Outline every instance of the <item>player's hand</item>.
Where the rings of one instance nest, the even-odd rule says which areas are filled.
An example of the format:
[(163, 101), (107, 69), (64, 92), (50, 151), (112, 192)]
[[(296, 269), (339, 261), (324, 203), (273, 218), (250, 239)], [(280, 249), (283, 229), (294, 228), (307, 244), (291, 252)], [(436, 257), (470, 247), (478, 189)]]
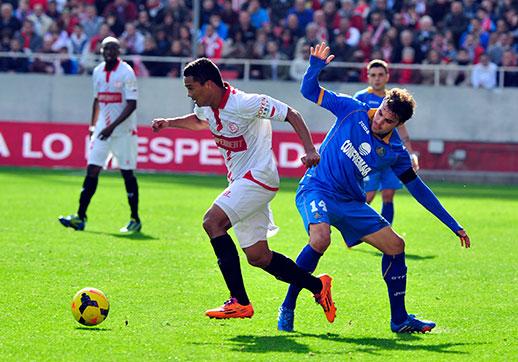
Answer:
[(302, 163), (308, 168), (318, 165), (318, 164), (320, 160), (320, 156), (316, 149), (314, 149), (306, 153), (301, 159)]
[(109, 126), (105, 128), (99, 133), (98, 138), (102, 140), (105, 140), (109, 138), (113, 132), (114, 128), (111, 126)]
[(169, 122), (167, 119), (161, 118), (155, 118), (152, 122), (151, 126), (153, 131), (154, 132), (158, 132), (162, 129), (166, 128), (169, 126)]
[(321, 43), (316, 45), (315, 47), (311, 47), (310, 50), (310, 54), (315, 57), (325, 61), (326, 64), (328, 64), (333, 60), (335, 56), (332, 54), (330, 54), (330, 50), (329, 46), (327, 46), (325, 42), (321, 42)]
[(457, 233), (458, 237), (459, 236), (461, 244), (462, 247), (469, 248), (471, 246), (469, 237), (465, 231), (463, 230), (459, 230)]
[(413, 170), (416, 172), (420, 169), (419, 165), (419, 161), (418, 157), (416, 153), (411, 153), (410, 156)]

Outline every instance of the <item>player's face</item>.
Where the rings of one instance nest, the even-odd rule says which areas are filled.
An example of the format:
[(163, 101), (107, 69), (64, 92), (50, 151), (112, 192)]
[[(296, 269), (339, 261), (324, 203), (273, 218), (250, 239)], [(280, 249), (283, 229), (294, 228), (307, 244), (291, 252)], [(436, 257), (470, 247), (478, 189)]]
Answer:
[(375, 90), (382, 90), (386, 87), (385, 86), (389, 79), (389, 75), (386, 70), (382, 67), (374, 67), (369, 70), (368, 71), (368, 82), (371, 87)]
[(104, 59), (107, 63), (114, 62), (120, 54), (120, 50), (118, 45), (115, 43), (109, 43), (105, 45), (104, 44), (103, 53), (103, 57)]
[(378, 135), (383, 135), (388, 133), (400, 124), (397, 115), (392, 112), (386, 105), (384, 101), (376, 112), (373, 118), (371, 128), (373, 132)]
[(202, 84), (196, 81), (194, 81), (193, 77), (189, 76), (184, 78), (184, 85), (186, 88), (188, 93), (188, 97), (192, 99), (195, 104), (201, 107), (204, 106), (210, 106), (211, 102), (209, 82)]

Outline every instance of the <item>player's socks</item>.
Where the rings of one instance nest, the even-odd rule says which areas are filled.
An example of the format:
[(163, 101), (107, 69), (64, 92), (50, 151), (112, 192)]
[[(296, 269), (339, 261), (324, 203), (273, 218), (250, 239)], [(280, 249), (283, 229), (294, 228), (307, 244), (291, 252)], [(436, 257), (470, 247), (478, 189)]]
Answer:
[(405, 252), (393, 256), (384, 254), (382, 258), (382, 274), (388, 288), (391, 312), (391, 319), (394, 324), (399, 324), (405, 321), (408, 317), (408, 316), (405, 306), (406, 283), (407, 269), (405, 262)]
[(135, 219), (136, 222), (141, 222), (138, 215), (138, 211), (139, 195), (137, 179), (132, 172), (128, 175), (123, 174), (126, 189), (127, 193), (128, 201), (131, 211), (131, 218)]
[(84, 180), (83, 185), (80, 196), (78, 212), (77, 213), (78, 217), (84, 220), (86, 217), (86, 211), (91, 200), (91, 199), (95, 192), (98, 184), (98, 177), (94, 177), (86, 176)]
[[(314, 250), (308, 243), (302, 250), (298, 256), (296, 260), (296, 264), (303, 270), (309, 273), (313, 273), (316, 268), (320, 258), (322, 255)], [(282, 307), (287, 309), (294, 310), (296, 306), (296, 300), (301, 290), (302, 289), (292, 284), (288, 287), (288, 291), (284, 301)]]
[(382, 207), (381, 215), (391, 224), (393, 223), (394, 215), (394, 204), (391, 202), (383, 202)]
[(300, 288), (308, 289), (314, 294), (318, 294), (322, 289), (322, 284), (321, 280), (315, 277), (295, 264), (295, 262), (281, 254), (273, 251), (272, 259), (269, 265), (263, 268), (266, 271), (274, 276), (278, 279), (287, 283), (296, 285)]
[(210, 240), (218, 260), (218, 264), (227, 286), (232, 296), (237, 300), (239, 304), (245, 306), (250, 304), (245, 288), (240, 267), (239, 255), (232, 239), (228, 233)]

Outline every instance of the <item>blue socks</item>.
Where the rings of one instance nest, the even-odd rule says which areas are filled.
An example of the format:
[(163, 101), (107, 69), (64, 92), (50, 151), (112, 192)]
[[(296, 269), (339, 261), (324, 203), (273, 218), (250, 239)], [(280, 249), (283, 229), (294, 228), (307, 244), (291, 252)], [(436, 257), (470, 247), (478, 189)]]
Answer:
[[(322, 255), (314, 250), (308, 243), (302, 250), (296, 260), (296, 264), (303, 270), (307, 272), (312, 273), (316, 268), (320, 258)], [(294, 310), (296, 306), (296, 300), (301, 290), (302, 289), (292, 284), (290, 284), (287, 294), (284, 301), (282, 305), (283, 308)]]
[(382, 275), (387, 285), (390, 303), (391, 317), (392, 322), (396, 324), (400, 324), (406, 320), (408, 316), (405, 306), (406, 280), (407, 272), (407, 268), (405, 264), (405, 252), (393, 256), (384, 254), (382, 258)]
[(390, 202), (385, 203), (385, 201), (382, 205), (381, 215), (392, 225), (394, 217), (394, 205), (392, 202), (388, 203)]

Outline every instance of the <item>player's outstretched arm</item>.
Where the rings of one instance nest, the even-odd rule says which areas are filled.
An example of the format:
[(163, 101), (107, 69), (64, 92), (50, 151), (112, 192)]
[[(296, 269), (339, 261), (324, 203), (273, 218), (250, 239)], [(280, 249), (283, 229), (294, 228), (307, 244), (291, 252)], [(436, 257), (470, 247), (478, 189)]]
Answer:
[(400, 178), (408, 190), (415, 199), (442, 222), (447, 226), (460, 238), (461, 246), (468, 248), (470, 247), (470, 240), (463, 228), (447, 211), (442, 205), (433, 192), (428, 187), (415, 173), (410, 167)]
[(305, 150), (305, 155), (301, 159), (302, 163), (308, 168), (315, 166), (320, 162), (320, 156), (315, 147), (312, 140), (311, 135), (306, 123), (303, 118), (301, 114), (296, 110), (288, 106), (288, 111), (286, 119), (292, 126), (302, 142)]
[(184, 116), (172, 118), (155, 118), (152, 122), (151, 126), (154, 132), (158, 132), (163, 129), (168, 128), (177, 128), (195, 130), (201, 130), (208, 129), (209, 125), (207, 121), (201, 120), (193, 113)]
[(323, 42), (310, 49), (310, 65), (305, 74), (301, 84), (301, 92), (304, 97), (318, 104), (318, 101), (321, 90), (318, 80), (318, 76), (320, 72), (327, 64), (333, 60), (334, 55), (330, 54), (330, 48)]

